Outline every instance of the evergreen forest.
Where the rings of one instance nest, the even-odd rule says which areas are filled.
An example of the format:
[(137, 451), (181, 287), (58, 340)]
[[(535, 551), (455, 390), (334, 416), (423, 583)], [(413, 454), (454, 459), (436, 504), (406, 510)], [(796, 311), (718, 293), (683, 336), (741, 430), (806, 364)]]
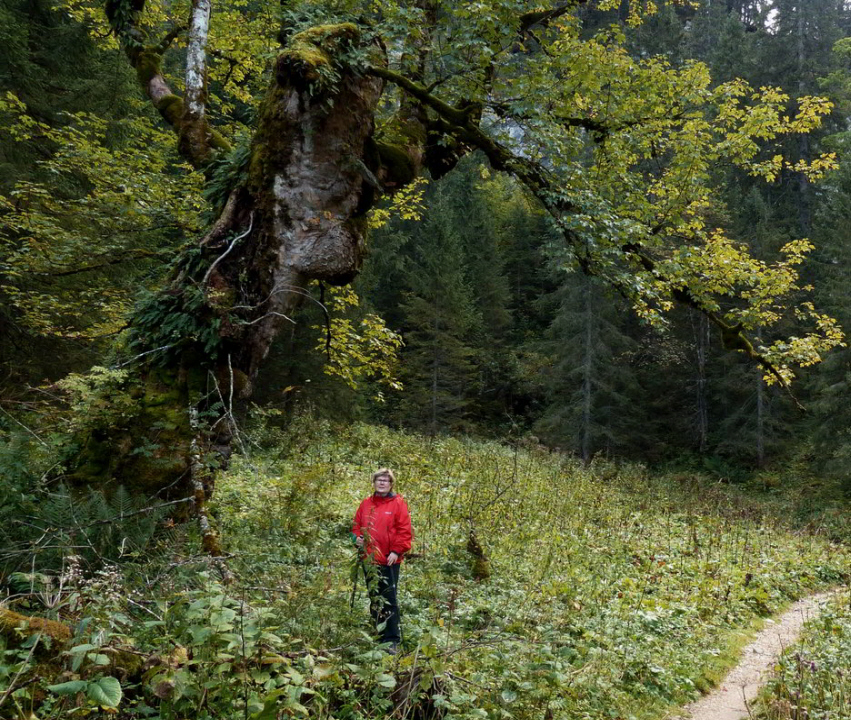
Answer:
[[(797, 640), (774, 658), (746, 715), (759, 720), (851, 720), (851, 239), (851, 1), (838, 0), (0, 0), (0, 719), (116, 718), (123, 720), (375, 720), (674, 720), (720, 685), (752, 639), (798, 600), (821, 598)], [(396, 593), (402, 635), (390, 638), (371, 549), (380, 531), (352, 522), (364, 497), (410, 511), (414, 544), (384, 548), (402, 559)], [(381, 467), (396, 475), (388, 496), (370, 481)]]

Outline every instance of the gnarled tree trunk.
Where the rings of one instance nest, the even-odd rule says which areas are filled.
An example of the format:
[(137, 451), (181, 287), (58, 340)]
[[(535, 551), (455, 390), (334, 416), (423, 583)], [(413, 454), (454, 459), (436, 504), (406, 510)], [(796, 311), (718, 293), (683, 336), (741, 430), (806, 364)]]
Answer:
[[(179, 497), (194, 493), (199, 504), (210, 494), (213, 468), (227, 461), (233, 437), (233, 406), (250, 397), (252, 385), (275, 337), (306, 294), (311, 279), (339, 285), (353, 280), (361, 265), (364, 248), (365, 214), (373, 203), (377, 178), (389, 175), (381, 166), (381, 151), (373, 140), (374, 115), (384, 80), (349, 69), (339, 57), (361, 40), (357, 26), (349, 24), (318, 27), (295, 37), (277, 59), (274, 78), (263, 101), (250, 151), (247, 184), (233, 190), (220, 218), (196, 250), (182, 259), (168, 287), (131, 318), (132, 345), (144, 364), (134, 380), (112, 389), (105, 400), (125, 403), (124, 416), (113, 428), (94, 428), (85, 438), (69, 477), (87, 484), (120, 481), (140, 491)], [(202, 116), (197, 103), (188, 103), (177, 132), (198, 138), (189, 128)], [(188, 326), (176, 340), (164, 332), (178, 316)], [(384, 62), (380, 49), (374, 47), (374, 62)], [(326, 71), (334, 68), (333, 82)]]

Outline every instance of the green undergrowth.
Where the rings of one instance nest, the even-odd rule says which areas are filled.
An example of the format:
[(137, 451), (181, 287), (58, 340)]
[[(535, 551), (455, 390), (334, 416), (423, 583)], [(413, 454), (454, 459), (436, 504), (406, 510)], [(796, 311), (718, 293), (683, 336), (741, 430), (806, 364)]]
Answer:
[[(538, 449), (520, 450), (494, 444), (417, 437), (357, 424), (343, 431), (311, 427), (294, 433), (281, 447), (296, 446), (284, 456), (271, 453), (238, 463), (218, 488), (219, 521), (243, 575), (252, 573), (258, 586), (288, 587), (287, 595), (276, 600), (284, 627), (311, 647), (346, 647), (367, 620), (362, 590), (350, 611), (352, 550), (348, 542), (349, 521), (358, 501), (370, 490), (369, 474), (380, 465), (393, 467), (412, 512), (416, 536), (415, 555), (403, 567), (402, 594), (406, 651), (395, 670), (402, 675), (425, 668), (432, 679), (421, 694), (436, 697), (442, 711), (458, 716), (569, 717), (655, 717), (711, 686), (732, 663), (743, 637), (735, 632), (816, 588), (841, 582), (849, 569), (848, 552), (812, 534), (793, 531), (739, 491), (650, 476), (643, 467), (596, 461), (587, 471), (570, 458)], [(487, 552), (491, 577), (476, 582), (467, 543), (471, 530)]]
[[(24, 713), (36, 709), (40, 718), (116, 714), (128, 718), (338, 718), (571, 718), (658, 718), (717, 683), (758, 621), (801, 595), (848, 580), (849, 552), (821, 535), (800, 531), (740, 490), (691, 478), (656, 476), (640, 466), (596, 461), (587, 469), (569, 457), (532, 446), (525, 448), (450, 438), (431, 439), (364, 425), (341, 427), (305, 419), (284, 431), (260, 427), (247, 440), (252, 448), (218, 479), (211, 511), (237, 581), (225, 586), (209, 559), (196, 555), (197, 539), (188, 525), (154, 537), (154, 551), (122, 559), (104, 575), (72, 567), (50, 586), (66, 588), (42, 614), (68, 620), (76, 634), (69, 647), (54, 655), (52, 672), (40, 669), (38, 655), (8, 639), (0, 641), (0, 698), (10, 682), (20, 685), (8, 696)], [(399, 656), (386, 655), (372, 637), (364, 588), (350, 536), (351, 519), (359, 501), (371, 491), (370, 474), (379, 467), (393, 467), (414, 519), (415, 547), (402, 568), (400, 591), (404, 638)], [(489, 578), (476, 581), (482, 562), (469, 552), (471, 532), (485, 553)], [(37, 613), (37, 590), (16, 599)]]
[(672, 481), (700, 490), (717, 484), (726, 486), (725, 494), (730, 497), (738, 496), (749, 505), (758, 505), (763, 512), (785, 519), (792, 526), (825, 536), (833, 540), (847, 544), (851, 543), (851, 525), (848, 521), (848, 513), (851, 508), (851, 497), (841, 478), (820, 468), (817, 454), (804, 445), (789, 459), (756, 471), (737, 467), (730, 463), (707, 458), (702, 463), (692, 462), (692, 467), (675, 467), (666, 473), (666, 481)]
[(784, 652), (762, 696), (759, 717), (763, 720), (791, 720), (795, 718), (807, 718), (811, 720), (851, 720), (851, 594), (847, 591), (836, 595), (818, 617), (806, 624), (798, 644)]

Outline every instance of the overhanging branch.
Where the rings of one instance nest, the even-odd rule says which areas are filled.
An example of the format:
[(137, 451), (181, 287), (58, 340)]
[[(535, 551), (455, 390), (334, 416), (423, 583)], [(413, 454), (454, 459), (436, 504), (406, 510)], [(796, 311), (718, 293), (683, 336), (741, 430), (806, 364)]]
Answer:
[(449, 104), (428, 92), (424, 86), (409, 79), (403, 75), (383, 67), (370, 66), (367, 71), (371, 74), (394, 84), (434, 111), (444, 121), (446, 130), (451, 136), (480, 150), (487, 156), (490, 163), (495, 169), (508, 172), (519, 179), (537, 194), (549, 188), (551, 184), (544, 169), (516, 155), (483, 132), (473, 118), (469, 108), (462, 109)]
[[(583, 255), (581, 239), (564, 223), (563, 215), (575, 214), (578, 210), (573, 204), (562, 198), (555, 200), (557, 187), (547, 170), (534, 162), (519, 156), (484, 133), (467, 112), (436, 97), (423, 86), (394, 71), (381, 67), (370, 67), (368, 72), (396, 85), (439, 115), (444, 132), (482, 151), (495, 169), (507, 172), (525, 185), (554, 219), (569, 245), (576, 250), (577, 260), (585, 275), (600, 276), (591, 259)], [(726, 349), (741, 350), (772, 374), (789, 393), (798, 408), (804, 409), (791, 393), (788, 383), (779, 370), (769, 359), (755, 349), (740, 325), (730, 325), (715, 312), (709, 309), (686, 287), (671, 290), (673, 300), (702, 314), (721, 331), (723, 344)], [(658, 279), (665, 280), (653, 259), (637, 244), (631, 243), (621, 247), (624, 257), (630, 258), (644, 270)], [(605, 279), (630, 301), (634, 293), (624, 284), (611, 279)], [(604, 126), (592, 127), (589, 123), (595, 122), (576, 119), (576, 124), (598, 132), (606, 130)]]
[(522, 33), (526, 33), (536, 26), (546, 26), (552, 21), (566, 14), (576, 8), (577, 6), (585, 4), (586, 0), (572, 0), (570, 1), (546, 10), (528, 12), (521, 15), (519, 30)]

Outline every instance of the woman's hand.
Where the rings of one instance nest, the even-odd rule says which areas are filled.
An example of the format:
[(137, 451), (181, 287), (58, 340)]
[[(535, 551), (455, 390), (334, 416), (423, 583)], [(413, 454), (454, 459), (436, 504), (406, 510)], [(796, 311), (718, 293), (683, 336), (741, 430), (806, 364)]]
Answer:
[(394, 552), (390, 552), (388, 556), (387, 557), (387, 565), (391, 565), (395, 564), (398, 559), (398, 555)]

